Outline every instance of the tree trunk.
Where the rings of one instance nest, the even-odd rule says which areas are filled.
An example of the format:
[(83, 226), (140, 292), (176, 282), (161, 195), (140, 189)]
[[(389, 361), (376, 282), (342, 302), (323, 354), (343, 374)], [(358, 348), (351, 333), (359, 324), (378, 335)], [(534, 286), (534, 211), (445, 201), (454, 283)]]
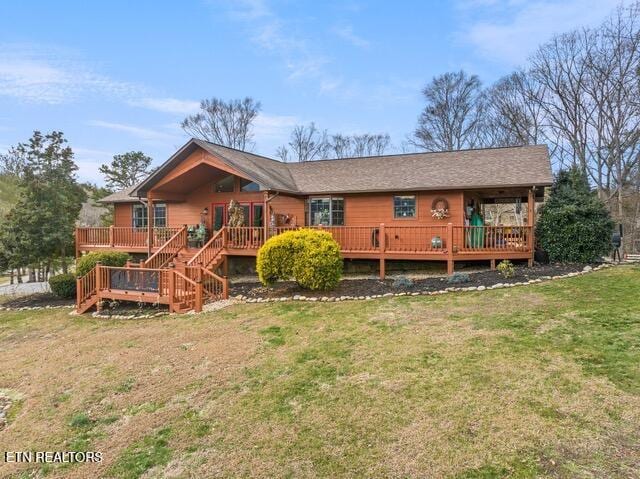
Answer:
[(66, 252), (64, 246), (63, 246), (61, 250), (61, 265), (63, 274), (67, 274), (68, 272), (68, 267), (66, 257)]

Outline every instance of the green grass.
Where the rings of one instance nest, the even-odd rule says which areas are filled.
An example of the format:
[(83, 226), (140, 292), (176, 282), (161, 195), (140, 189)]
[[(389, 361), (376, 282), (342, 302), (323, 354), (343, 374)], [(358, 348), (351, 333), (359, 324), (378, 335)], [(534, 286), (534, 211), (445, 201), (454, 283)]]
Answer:
[(153, 467), (163, 465), (167, 463), (171, 456), (171, 451), (168, 446), (168, 439), (171, 434), (171, 428), (163, 428), (135, 443), (125, 450), (118, 461), (114, 465), (109, 472), (110, 477), (116, 477), (122, 479), (134, 479), (139, 477), (146, 471)]
[[(363, 302), (244, 304), (206, 315), (171, 316), (151, 321), (106, 321), (68, 316), (65, 312), (0, 312), (0, 361), (7, 366), (0, 371), (0, 384), (21, 384), (25, 405), (12, 418), (12, 427), (3, 432), (15, 447), (71, 447), (105, 452), (104, 464), (48, 468), (48, 474), (69, 477), (439, 477), (452, 478), (635, 477), (640, 451), (640, 268), (626, 266), (569, 279), (525, 287), (427, 297), (402, 297)], [(25, 373), (41, 377), (57, 377), (58, 381), (20, 381)], [(59, 364), (71, 365), (59, 376)]]

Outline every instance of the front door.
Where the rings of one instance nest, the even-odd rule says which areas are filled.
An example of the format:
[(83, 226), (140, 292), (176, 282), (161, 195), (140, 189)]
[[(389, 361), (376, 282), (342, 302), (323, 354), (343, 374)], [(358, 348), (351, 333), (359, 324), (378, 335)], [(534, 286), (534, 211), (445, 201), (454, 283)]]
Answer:
[(220, 229), (227, 224), (228, 217), (227, 216), (227, 205), (224, 203), (213, 203), (212, 206), (212, 228), (214, 233)]

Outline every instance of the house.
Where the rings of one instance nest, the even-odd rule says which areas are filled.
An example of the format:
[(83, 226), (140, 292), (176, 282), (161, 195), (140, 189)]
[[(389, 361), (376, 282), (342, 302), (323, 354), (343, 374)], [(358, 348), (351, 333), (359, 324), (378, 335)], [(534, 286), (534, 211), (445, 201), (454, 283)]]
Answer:
[[(322, 228), (330, 232), (340, 245), (344, 258), (377, 260), (384, 278), (386, 260), (422, 260), (446, 262), (448, 271), (452, 273), (456, 261), (485, 260), (495, 266), (495, 260), (514, 259), (533, 261), (535, 203), (544, 199), (544, 189), (553, 182), (547, 146), (542, 145), (389, 155), (360, 158), (318, 160), (302, 163), (285, 163), (262, 156), (195, 139), (191, 139), (151, 175), (135, 187), (106, 197), (102, 201), (114, 205), (114, 225), (109, 228), (78, 228), (76, 234), (76, 253), (112, 249), (145, 255), (137, 271), (158, 270), (161, 278), (170, 268), (172, 278), (185, 284), (202, 284), (204, 275), (210, 282), (225, 285), (229, 259), (238, 256), (253, 256), (268, 237), (289, 229), (305, 226)], [(228, 227), (228, 207), (231, 200), (237, 201), (244, 210), (244, 226)], [(194, 244), (193, 225), (201, 225), (201, 244)], [(498, 214), (503, 204), (510, 204), (509, 214)], [(203, 295), (209, 294), (206, 280)]]

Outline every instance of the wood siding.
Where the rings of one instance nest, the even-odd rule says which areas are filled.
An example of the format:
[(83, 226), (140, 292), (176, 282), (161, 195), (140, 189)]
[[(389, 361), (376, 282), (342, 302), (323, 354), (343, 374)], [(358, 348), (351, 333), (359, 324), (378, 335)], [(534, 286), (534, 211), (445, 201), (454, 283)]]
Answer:
[[(345, 225), (350, 226), (364, 226), (381, 223), (398, 226), (425, 225), (432, 225), (445, 226), (449, 222), (456, 224), (463, 224), (463, 192), (433, 192), (369, 194), (344, 195)], [(397, 195), (409, 196), (416, 195), (416, 218), (394, 218), (393, 197)], [(445, 198), (449, 204), (450, 217), (439, 221), (431, 216), (431, 205), (435, 198)]]

